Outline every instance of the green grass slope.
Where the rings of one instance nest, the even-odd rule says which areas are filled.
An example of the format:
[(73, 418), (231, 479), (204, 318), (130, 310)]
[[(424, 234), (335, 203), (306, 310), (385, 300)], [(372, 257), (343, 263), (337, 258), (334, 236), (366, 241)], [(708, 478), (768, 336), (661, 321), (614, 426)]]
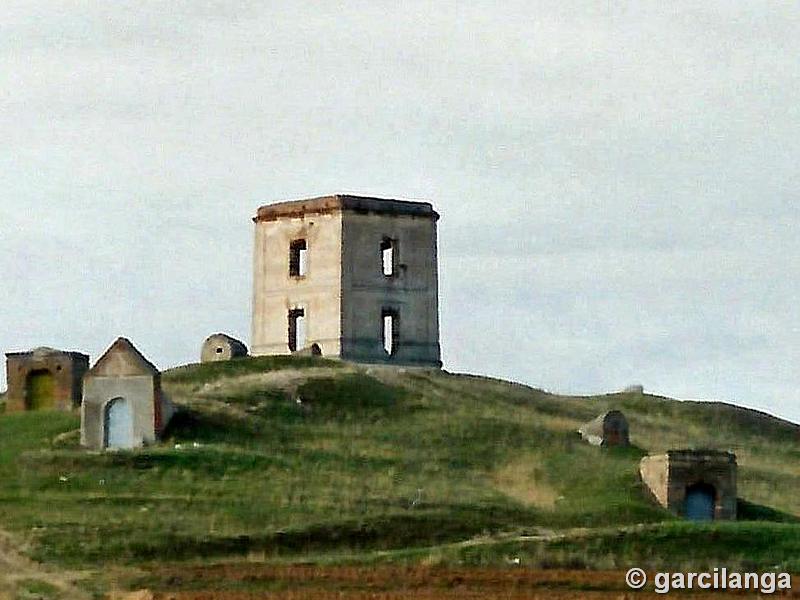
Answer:
[[(749, 564), (800, 569), (800, 440), (797, 426), (765, 415), (722, 404), (680, 402), (641, 394), (618, 394), (587, 398), (561, 397), (502, 381), (436, 372), (359, 367), (313, 358), (262, 358), (178, 368), (164, 374), (164, 387), (183, 411), (173, 421), (164, 444), (133, 452), (88, 453), (78, 448), (78, 416), (54, 413), (0, 415), (0, 526), (23, 537), (33, 558), (79, 568), (158, 561), (259, 555), (273, 560), (362, 561), (438, 561), (443, 563), (502, 564), (513, 556), (537, 566), (621, 566), (638, 558), (650, 564)], [(644, 452), (690, 446), (731, 449), (738, 454), (742, 523), (700, 525), (681, 523), (650, 502), (638, 482), (637, 465)], [(624, 411), (631, 424), (633, 449), (603, 450), (582, 443), (574, 432), (579, 425), (611, 407)]]

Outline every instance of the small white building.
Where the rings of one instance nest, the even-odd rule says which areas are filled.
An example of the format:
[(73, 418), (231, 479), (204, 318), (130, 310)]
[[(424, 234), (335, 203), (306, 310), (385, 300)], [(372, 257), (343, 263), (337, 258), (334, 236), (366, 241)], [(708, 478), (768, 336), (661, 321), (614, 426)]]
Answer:
[(155, 442), (164, 431), (174, 412), (174, 408), (161, 390), (159, 370), (139, 352), (131, 342), (124, 338), (118, 338), (84, 377), (83, 401), (81, 409), (81, 445), (91, 449), (131, 449)]

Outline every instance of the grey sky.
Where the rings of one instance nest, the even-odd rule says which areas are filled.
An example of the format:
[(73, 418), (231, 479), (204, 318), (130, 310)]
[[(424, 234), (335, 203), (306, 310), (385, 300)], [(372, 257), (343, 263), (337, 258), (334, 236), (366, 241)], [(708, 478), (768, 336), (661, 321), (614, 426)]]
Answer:
[(96, 357), (117, 335), (129, 335), (161, 368), (196, 359), (204, 336), (220, 329), (249, 339), (252, 215), (261, 203), (340, 191), (431, 200), (443, 216), (440, 225), (442, 341), (446, 368), (511, 378), (555, 391), (581, 393), (609, 391), (640, 381), (650, 390), (680, 397), (728, 400), (800, 420), (800, 253), (798, 201), (800, 141), (800, 10), (795, 2), (764, 1), (642, 2), (259, 2), (210, 0), (105, 2), (5, 0), (0, 30), (0, 264), (5, 282), (0, 321), (0, 350), (46, 345), (84, 350)]

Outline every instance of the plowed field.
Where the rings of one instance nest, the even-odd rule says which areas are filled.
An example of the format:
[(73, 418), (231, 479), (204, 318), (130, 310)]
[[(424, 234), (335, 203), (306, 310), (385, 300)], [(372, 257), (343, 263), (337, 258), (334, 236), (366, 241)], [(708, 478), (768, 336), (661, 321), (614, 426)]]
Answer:
[[(166, 568), (155, 572), (155, 597), (159, 600), (253, 600), (257, 599), (308, 600), (346, 599), (351, 600), (447, 600), (496, 599), (500, 600), (547, 599), (563, 600), (577, 598), (602, 599), (645, 599), (664, 598), (664, 594), (656, 594), (652, 588), (641, 592), (631, 591), (625, 586), (625, 572), (505, 569), (448, 569), (428, 567), (342, 567), (239, 565), (218, 565), (220, 566), (174, 569)], [(710, 599), (737, 597), (758, 597), (757, 593), (713, 592), (671, 592), (669, 596)], [(800, 590), (796, 589), (789, 594), (775, 595), (784, 598), (800, 598)]]

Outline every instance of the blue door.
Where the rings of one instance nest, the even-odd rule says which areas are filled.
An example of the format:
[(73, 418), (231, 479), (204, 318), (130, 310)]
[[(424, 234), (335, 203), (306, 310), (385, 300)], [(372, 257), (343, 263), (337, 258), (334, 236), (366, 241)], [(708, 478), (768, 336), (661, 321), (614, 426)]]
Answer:
[(687, 488), (685, 502), (685, 515), (687, 519), (694, 521), (709, 521), (714, 519), (715, 499), (715, 491), (713, 487), (709, 485), (700, 483)]
[(132, 448), (134, 445), (133, 430), (133, 417), (130, 404), (125, 398), (115, 398), (106, 405), (104, 423), (105, 421), (105, 448)]

